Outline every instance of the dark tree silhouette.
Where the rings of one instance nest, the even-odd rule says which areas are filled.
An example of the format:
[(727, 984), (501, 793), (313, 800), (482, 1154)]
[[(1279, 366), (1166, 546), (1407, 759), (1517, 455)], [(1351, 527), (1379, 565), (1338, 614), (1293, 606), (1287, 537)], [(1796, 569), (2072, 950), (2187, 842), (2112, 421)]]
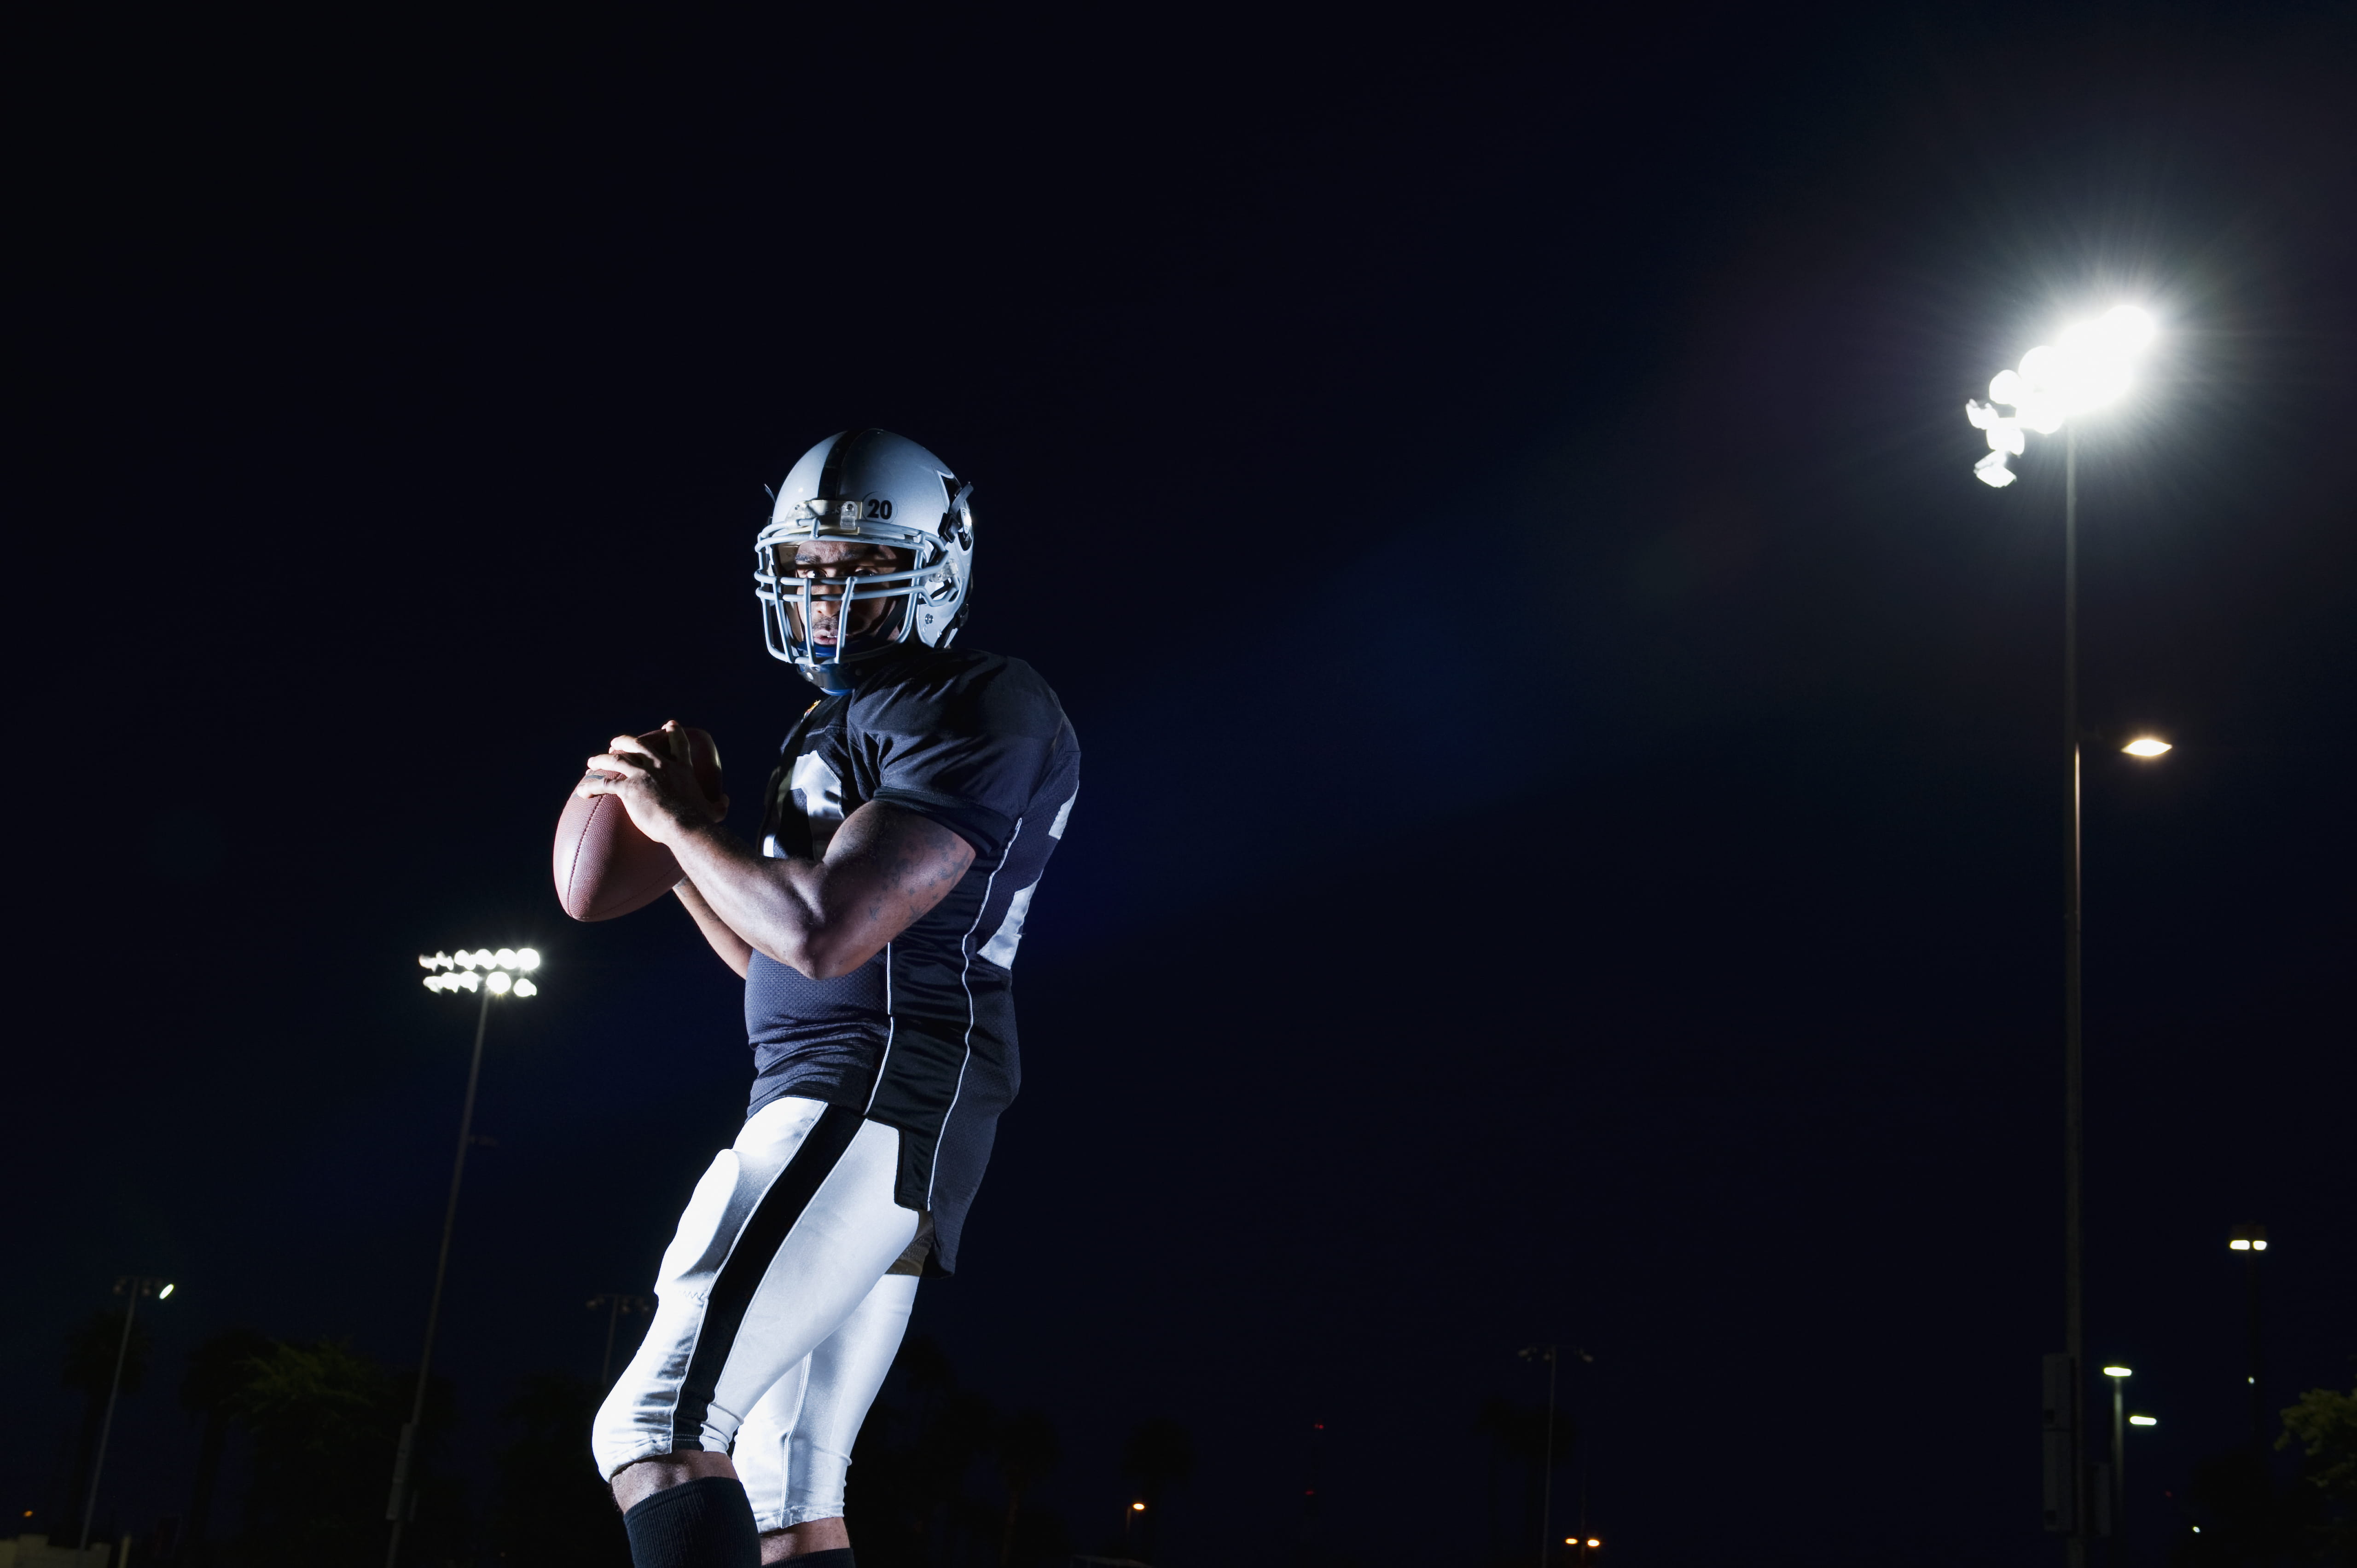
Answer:
[(2357, 1564), (2357, 1388), (2345, 1394), (2330, 1388), (2304, 1391), (2298, 1402), (2282, 1412), (2286, 1430), (2276, 1444), (2280, 1449), (2297, 1446), (2302, 1453), (2300, 1484), (2313, 1492), (2326, 1516), (2315, 1531), (2319, 1558), (2346, 1564)]
[[(385, 1500), (399, 1428), (407, 1416), (412, 1382), (335, 1340), (278, 1345), (254, 1365), (253, 1376), (232, 1402), (231, 1414), (253, 1434), (254, 1471), (241, 1557), (261, 1568), (307, 1568), (321, 1563), (361, 1563), (382, 1555), (386, 1542)], [(461, 1531), (461, 1510), (455, 1487), (428, 1472), (420, 1479), (414, 1562), (432, 1562), (448, 1554)], [(453, 1421), (455, 1402), (447, 1381), (436, 1378), (430, 1388), (417, 1448), (420, 1469)]]
[(2312, 1488), (2279, 1489), (2263, 1457), (2242, 1445), (2195, 1464), (2180, 1505), (2186, 1516), (2168, 1560), (2177, 1568), (2249, 1568), (2312, 1559), (2316, 1533), (2322, 1521), (2321, 1498)]
[(491, 1524), (492, 1543), (499, 1561), (521, 1568), (630, 1568), (628, 1541), (608, 1489), (597, 1475), (587, 1448), (591, 1421), (601, 1400), (600, 1390), (585, 1380), (561, 1373), (540, 1373), (522, 1378), (518, 1393), (500, 1412), (501, 1421), (522, 1430), (497, 1455), (499, 1490)]
[[(1031, 1413), (1003, 1423), (983, 1395), (961, 1387), (939, 1344), (921, 1335), (907, 1341), (883, 1393), (872, 1407), (858, 1436), (847, 1501), (849, 1522), (860, 1561), (869, 1568), (923, 1568), (927, 1565), (1004, 1563), (1012, 1565), (1060, 1563), (1069, 1555), (1069, 1537), (1052, 1512), (1029, 1500), (1028, 1490), (1054, 1462), (1056, 1437), (1043, 1419)], [(991, 1501), (968, 1487), (989, 1474), (984, 1460), (993, 1461), (1008, 1494), (1004, 1501)]]
[(61, 1380), (66, 1387), (84, 1394), (84, 1410), (75, 1445), (67, 1492), (52, 1516), (78, 1535), (91, 1481), (98, 1439), (115, 1372), (118, 1354), (123, 1355), (121, 1394), (135, 1394), (143, 1385), (152, 1343), (145, 1326), (135, 1322), (126, 1349), (124, 1340), (124, 1313), (117, 1309), (93, 1312), (70, 1330), (65, 1342)]
[(1000, 1472), (1006, 1487), (1007, 1504), (997, 1559), (1002, 1568), (1008, 1568), (1016, 1560), (1023, 1500), (1032, 1487), (1052, 1472), (1061, 1455), (1054, 1425), (1042, 1412), (1025, 1411), (1001, 1424), (993, 1442)]
[(208, 1532), (231, 1416), (237, 1402), (260, 1364), (276, 1348), (274, 1342), (251, 1329), (232, 1328), (212, 1336), (191, 1351), (178, 1392), (182, 1407), (201, 1421), (201, 1436), (187, 1519), (181, 1533), (178, 1558), (190, 1568), (201, 1568), (211, 1553)]

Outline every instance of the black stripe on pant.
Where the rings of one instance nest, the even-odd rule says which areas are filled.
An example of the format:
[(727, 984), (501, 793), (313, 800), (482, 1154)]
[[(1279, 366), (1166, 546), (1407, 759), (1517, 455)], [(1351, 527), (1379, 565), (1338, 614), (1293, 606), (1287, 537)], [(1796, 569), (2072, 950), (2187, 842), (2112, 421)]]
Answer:
[(697, 1447), (716, 1387), (753, 1298), (774, 1257), (820, 1187), (839, 1162), (865, 1121), (859, 1110), (831, 1104), (822, 1112), (783, 1170), (775, 1177), (738, 1234), (712, 1286), (675, 1409), (672, 1431), (682, 1450)]

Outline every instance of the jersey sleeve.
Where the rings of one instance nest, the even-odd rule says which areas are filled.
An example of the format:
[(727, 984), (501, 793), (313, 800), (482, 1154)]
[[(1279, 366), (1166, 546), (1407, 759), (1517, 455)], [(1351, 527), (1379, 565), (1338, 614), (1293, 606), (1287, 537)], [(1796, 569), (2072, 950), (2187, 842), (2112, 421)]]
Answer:
[(918, 813), (952, 830), (974, 847), (978, 863), (993, 864), (1002, 857), (1051, 757), (1062, 720), (1060, 710), (1025, 666), (996, 671), (995, 678), (920, 693), (908, 693), (886, 703), (864, 727), (875, 748), (877, 781), (871, 799)]

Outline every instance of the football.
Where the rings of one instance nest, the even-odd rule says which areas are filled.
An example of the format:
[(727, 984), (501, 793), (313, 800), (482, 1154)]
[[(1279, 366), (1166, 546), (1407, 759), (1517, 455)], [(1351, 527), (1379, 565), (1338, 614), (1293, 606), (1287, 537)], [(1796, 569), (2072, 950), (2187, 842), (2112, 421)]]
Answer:
[[(590, 798), (568, 797), (559, 820), (553, 853), (553, 875), (561, 906), (569, 917), (584, 922), (606, 920), (632, 912), (658, 900), (679, 882), (682, 873), (671, 852), (639, 831), (619, 798), (605, 794)], [(649, 749), (677, 757), (683, 746), (705, 796), (716, 806), (721, 798), (722, 778), (717, 750), (708, 733), (684, 726), (672, 732), (653, 731), (638, 737)]]

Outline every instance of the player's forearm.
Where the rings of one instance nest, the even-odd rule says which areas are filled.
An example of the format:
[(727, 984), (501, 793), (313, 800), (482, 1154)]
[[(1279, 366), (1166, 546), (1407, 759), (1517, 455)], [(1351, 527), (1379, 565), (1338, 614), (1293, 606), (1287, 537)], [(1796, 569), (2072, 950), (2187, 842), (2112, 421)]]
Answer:
[(752, 949), (749, 943), (723, 919), (696, 887), (692, 879), (683, 879), (673, 889), (715, 951), (730, 969), (741, 978), (748, 974)]
[(818, 893), (824, 868), (820, 863), (759, 856), (725, 830), (715, 824), (698, 826), (674, 836), (670, 845), (684, 872), (716, 919), (755, 950), (816, 978), (828, 978), (818, 971), (827, 927)]

